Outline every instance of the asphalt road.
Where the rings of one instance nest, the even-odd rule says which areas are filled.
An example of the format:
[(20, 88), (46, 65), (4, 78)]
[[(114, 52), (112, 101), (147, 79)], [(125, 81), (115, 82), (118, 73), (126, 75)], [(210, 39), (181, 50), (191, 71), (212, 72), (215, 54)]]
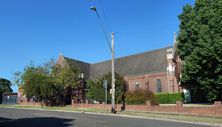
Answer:
[(190, 124), (173, 122), (166, 121), (152, 120), (136, 118), (131, 118), (115, 116), (96, 115), (92, 114), (72, 113), (61, 112), (47, 111), (29, 110), (23, 109), (18, 109), (0, 108), (0, 127), (206, 127), (208, 126)]

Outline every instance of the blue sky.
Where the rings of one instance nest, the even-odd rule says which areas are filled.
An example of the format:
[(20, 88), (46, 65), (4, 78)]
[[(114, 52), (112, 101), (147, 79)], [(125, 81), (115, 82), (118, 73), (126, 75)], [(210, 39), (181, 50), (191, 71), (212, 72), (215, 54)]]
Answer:
[[(115, 31), (115, 43), (116, 57), (120, 57), (168, 46), (173, 45), (173, 33), (179, 31), (179, 23), (178, 16), (182, 11), (182, 7), (186, 4), (193, 4), (195, 0), (99, 0), (18, 0), (0, 0), (0, 49), (1, 53), (0, 58), (0, 77), (10, 79), (13, 83), (13, 72), (20, 71), (32, 61), (37, 65), (42, 64), (52, 58), (57, 59), (60, 52), (65, 56), (91, 63), (97, 62), (110, 59), (110, 52), (105, 38), (95, 13), (88, 8), (92, 5), (97, 6), (98, 12), (100, 13), (101, 19), (108, 32)], [(17, 86), (13, 86), (13, 90), (17, 92)], [(103, 12), (102, 7), (104, 8), (105, 16)]]

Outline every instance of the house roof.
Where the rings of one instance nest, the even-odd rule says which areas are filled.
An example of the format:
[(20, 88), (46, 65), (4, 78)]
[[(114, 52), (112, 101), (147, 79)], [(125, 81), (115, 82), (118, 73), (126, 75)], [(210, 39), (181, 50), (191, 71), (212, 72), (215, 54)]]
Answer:
[[(167, 54), (166, 50), (173, 47), (165, 47), (167, 48), (163, 48), (150, 51), (132, 55), (115, 59), (115, 72), (116, 72), (122, 75), (133, 75), (149, 73), (161, 72), (166, 71), (167, 67)], [(68, 64), (71, 65), (75, 65), (83, 72), (84, 72), (85, 77), (89, 79), (93, 79), (97, 77), (99, 77), (110, 72), (111, 70), (111, 60), (100, 62), (92, 64), (76, 60), (70, 58), (64, 57)]]

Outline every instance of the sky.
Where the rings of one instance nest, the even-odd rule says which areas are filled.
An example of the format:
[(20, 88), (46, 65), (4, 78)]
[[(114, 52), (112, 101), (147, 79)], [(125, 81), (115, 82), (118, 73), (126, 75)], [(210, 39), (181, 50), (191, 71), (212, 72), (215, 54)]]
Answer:
[[(115, 53), (116, 57), (120, 57), (143, 52), (173, 45), (173, 33), (179, 31), (179, 21), (178, 16), (182, 11), (183, 6), (187, 4), (194, 5), (194, 0), (0, 0), (0, 77), (8, 79), (13, 83), (13, 91), (17, 92), (18, 87), (14, 84), (14, 77), (13, 73), (18, 71), (22, 72), (25, 66), (31, 62), (36, 65), (40, 65), (52, 59), (57, 59), (60, 53), (67, 57), (83, 61), (90, 63), (94, 63), (110, 59), (111, 57), (110, 51), (103, 30), (102, 32), (101, 23), (102, 23), (109, 37), (111, 32), (114, 32), (115, 36)], [(89, 9), (92, 6), (96, 6), (100, 17), (98, 20), (96, 13)]]

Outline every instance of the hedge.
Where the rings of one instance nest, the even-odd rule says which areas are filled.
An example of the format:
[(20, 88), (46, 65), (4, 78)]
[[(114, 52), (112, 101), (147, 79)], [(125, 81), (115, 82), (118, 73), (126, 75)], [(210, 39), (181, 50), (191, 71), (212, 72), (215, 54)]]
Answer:
[(151, 91), (137, 90), (139, 91), (135, 91), (131, 92), (129, 90), (126, 94), (126, 96), (125, 100), (126, 104), (134, 104), (132, 105), (146, 104), (146, 101), (150, 101), (152, 105), (153, 103), (153, 105), (157, 104), (157, 101), (155, 100), (155, 96)]
[(161, 104), (175, 104), (177, 100), (178, 101), (183, 101), (183, 97), (182, 93), (168, 94), (170, 93), (157, 93), (159, 94), (155, 94), (155, 97), (158, 103)]

